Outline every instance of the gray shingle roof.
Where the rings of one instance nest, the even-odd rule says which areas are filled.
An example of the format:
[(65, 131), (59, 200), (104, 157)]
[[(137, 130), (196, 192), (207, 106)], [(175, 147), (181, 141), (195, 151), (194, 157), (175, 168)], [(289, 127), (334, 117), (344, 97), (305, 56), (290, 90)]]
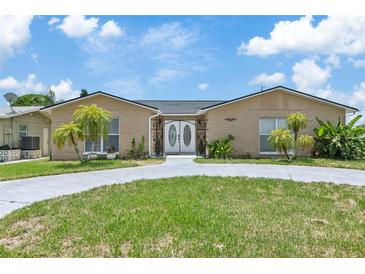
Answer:
[(153, 107), (157, 108), (164, 114), (195, 114), (203, 108), (213, 105), (225, 102), (221, 100), (135, 100), (136, 102)]
[(0, 118), (8, 118), (31, 112), (39, 110), (43, 106), (28, 106), (24, 107), (13, 107), (13, 111), (10, 107), (0, 107)]

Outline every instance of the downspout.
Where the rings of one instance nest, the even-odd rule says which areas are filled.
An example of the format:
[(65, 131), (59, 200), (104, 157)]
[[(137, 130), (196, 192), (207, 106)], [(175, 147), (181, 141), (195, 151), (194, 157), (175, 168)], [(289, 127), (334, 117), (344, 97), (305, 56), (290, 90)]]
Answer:
[(149, 147), (148, 152), (150, 158), (152, 155), (152, 147), (151, 132), (151, 122), (152, 118), (154, 118), (162, 114), (161, 113), (158, 109), (157, 111), (157, 114), (155, 114), (149, 117), (149, 129), (148, 127), (149, 131), (148, 133), (149, 141)]
[(10, 147), (12, 150), (14, 142), (14, 140), (13, 142), (14, 138), (14, 124), (13, 117), (10, 118), (11, 122), (11, 131), (9, 143), (10, 143)]

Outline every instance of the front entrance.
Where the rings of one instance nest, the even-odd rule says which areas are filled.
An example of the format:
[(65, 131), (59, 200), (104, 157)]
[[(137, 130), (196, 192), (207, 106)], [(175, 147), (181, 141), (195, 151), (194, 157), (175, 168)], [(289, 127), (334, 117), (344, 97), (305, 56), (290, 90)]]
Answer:
[(42, 152), (42, 156), (48, 156), (49, 154), (49, 128), (43, 128), (43, 137)]
[(164, 138), (165, 142), (165, 154), (196, 154), (196, 127), (193, 121), (170, 121), (165, 122)]

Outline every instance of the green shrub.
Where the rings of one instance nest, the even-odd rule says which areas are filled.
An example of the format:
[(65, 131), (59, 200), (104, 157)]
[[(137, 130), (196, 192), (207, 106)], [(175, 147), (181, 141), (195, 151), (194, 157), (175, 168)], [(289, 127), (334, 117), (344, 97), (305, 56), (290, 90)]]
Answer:
[(145, 158), (145, 154), (144, 149), (145, 140), (144, 136), (142, 136), (141, 141), (138, 145), (136, 145), (136, 141), (134, 137), (132, 138), (131, 145), (131, 149), (128, 151), (127, 156), (128, 158), (133, 159), (141, 159)]
[(228, 137), (216, 140), (211, 143), (207, 144), (208, 149), (209, 153), (209, 157), (217, 159), (225, 159), (230, 158), (232, 157), (233, 149), (231, 142), (234, 138), (231, 134)]
[(347, 124), (344, 123), (339, 119), (336, 126), (328, 121), (324, 122), (317, 118), (315, 119), (319, 122), (320, 127), (314, 129), (315, 137), (314, 136), (315, 143), (315, 147), (314, 151), (317, 156), (328, 158), (351, 160), (354, 159), (365, 159), (365, 126), (363, 125), (355, 126), (355, 123), (363, 116), (359, 115)]

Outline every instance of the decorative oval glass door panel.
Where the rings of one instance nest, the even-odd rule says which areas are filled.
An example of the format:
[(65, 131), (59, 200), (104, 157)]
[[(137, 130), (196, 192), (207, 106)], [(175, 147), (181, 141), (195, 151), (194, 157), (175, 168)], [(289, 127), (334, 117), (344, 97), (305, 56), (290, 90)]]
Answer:
[(191, 129), (189, 125), (185, 125), (183, 132), (183, 139), (185, 146), (189, 146), (191, 142)]
[(176, 143), (177, 136), (176, 132), (176, 128), (175, 125), (171, 125), (169, 129), (169, 143), (172, 148)]

